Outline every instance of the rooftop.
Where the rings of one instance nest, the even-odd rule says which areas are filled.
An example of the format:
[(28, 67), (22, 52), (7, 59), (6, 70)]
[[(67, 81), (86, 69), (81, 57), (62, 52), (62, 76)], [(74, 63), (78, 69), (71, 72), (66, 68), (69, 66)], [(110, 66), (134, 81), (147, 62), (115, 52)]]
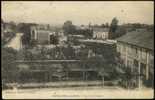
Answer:
[(109, 28), (103, 28), (95, 27), (94, 29), (93, 27), (93, 31), (100, 32), (109, 32)]
[(83, 40), (85, 39), (81, 39), (78, 41), (85, 43), (95, 43), (108, 44), (115, 44), (116, 42), (117, 41), (111, 40), (97, 40), (91, 39)]
[(51, 33), (51, 31), (47, 30), (43, 30), (39, 29), (41, 30), (37, 30), (37, 32), (42, 33)]
[(150, 32), (145, 30), (146, 31), (142, 30), (140, 31), (135, 31), (129, 32), (121, 37), (120, 37), (116, 39), (117, 41), (126, 43), (134, 45), (145, 48), (149, 49), (154, 50), (154, 32)]

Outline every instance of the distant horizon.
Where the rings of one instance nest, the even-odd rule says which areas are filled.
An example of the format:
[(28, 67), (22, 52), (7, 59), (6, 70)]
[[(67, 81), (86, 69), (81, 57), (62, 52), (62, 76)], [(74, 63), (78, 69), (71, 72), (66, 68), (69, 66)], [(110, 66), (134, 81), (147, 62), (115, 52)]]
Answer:
[(138, 23), (143, 24), (154, 25), (154, 2), (148, 1), (121, 1), (117, 2), (111, 1), (93, 1), (77, 1), (73, 2), (69, 1), (63, 1), (59, 2), (53, 1), (48, 1), (44, 2), (34, 1), (29, 2), (27, 1), (2, 1), (2, 14), (1, 18), (5, 21), (8, 22), (12, 21), (16, 23), (22, 23), (20, 22), (29, 23), (43, 24), (58, 25), (63, 25), (64, 21), (71, 20), (74, 25), (88, 25), (90, 22), (93, 26), (95, 24), (99, 25), (107, 23), (110, 24), (113, 18), (116, 17), (119, 21), (119, 25), (130, 23)]
[[(12, 22), (17, 23), (15, 24), (24, 23), (29, 23), (36, 24), (45, 25), (49, 24), (51, 26), (63, 26), (64, 23), (60, 24), (54, 24), (44, 23), (30, 22), (16, 22), (12, 20), (8, 21), (6, 21), (2, 19), (3, 21), (7, 23)], [(133, 23), (135, 22), (131, 23), (127, 23), (119, 24), (119, 25), (132, 24), (139, 24), (150, 25), (154, 25), (154, 23), (152, 24), (138, 23)], [(81, 24), (75, 25), (77, 24), (72, 23), (73, 25), (78, 26), (85, 25), (83, 26), (89, 25), (89, 23), (87, 24), (83, 24), (79, 25)], [(100, 24), (90, 24), (93, 25), (102, 25)], [(107, 23), (110, 25), (112, 23)], [(66, 19), (66, 21), (67, 21), (67, 20)], [(70, 19), (70, 21), (71, 21), (71, 20)], [(105, 23), (104, 22), (104, 24), (105, 24)]]

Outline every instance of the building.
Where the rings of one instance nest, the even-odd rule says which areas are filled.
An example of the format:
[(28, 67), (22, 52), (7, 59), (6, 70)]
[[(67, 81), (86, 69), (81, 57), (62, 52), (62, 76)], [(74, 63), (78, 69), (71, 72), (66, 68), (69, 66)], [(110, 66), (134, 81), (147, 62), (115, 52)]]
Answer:
[[(153, 86), (154, 74), (154, 32), (150, 32), (142, 30), (139, 30), (135, 31), (129, 32), (121, 37), (117, 38), (117, 51), (120, 55), (120, 59), (121, 59), (123, 64), (126, 66), (131, 68), (131, 71), (135, 72), (135, 74), (140, 75), (142, 75), (141, 79), (139, 78), (141, 81), (142, 79), (141, 83), (143, 83), (143, 85), (148, 82), (150, 85), (150, 82)], [(138, 82), (140, 85), (140, 81)]]
[(10, 47), (18, 51), (22, 49), (23, 47), (22, 43), (22, 39), (23, 33), (16, 33), (16, 36), (11, 39), (5, 46), (6, 47)]
[(109, 37), (108, 32), (109, 34), (109, 28), (93, 28), (93, 38), (98, 39), (108, 39)]
[(110, 63), (110, 64), (114, 63), (115, 59), (116, 49), (116, 41), (114, 40), (98, 40), (90, 39), (84, 40), (86, 39), (80, 39), (79, 42), (84, 45), (85, 45), (86, 51), (87, 49), (87, 55), (85, 55), (89, 58), (97, 56), (98, 57), (102, 57), (103, 59), (104, 60)]
[(57, 38), (58, 41), (58, 36), (62, 41), (63, 39), (62, 38), (64, 35), (62, 30), (51, 29), (48, 25), (48, 27), (44, 27), (42, 24), (42, 26), (38, 25), (39, 26), (32, 26), (31, 29), (31, 40), (33, 40), (37, 41), (38, 44), (56, 44), (53, 42), (55, 42)]

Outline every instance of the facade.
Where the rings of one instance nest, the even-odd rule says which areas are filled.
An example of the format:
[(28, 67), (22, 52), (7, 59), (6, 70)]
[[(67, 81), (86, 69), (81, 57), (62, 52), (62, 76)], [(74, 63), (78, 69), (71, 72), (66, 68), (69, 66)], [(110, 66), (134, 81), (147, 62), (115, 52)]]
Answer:
[(96, 56), (101, 57), (105, 60), (111, 63), (111, 64), (113, 63), (116, 52), (116, 41), (104, 40), (96, 40), (92, 39), (84, 40), (80, 39), (82, 40), (79, 40), (80, 43), (84, 45), (85, 45), (85, 46), (87, 50), (87, 57), (89, 58), (94, 57)]
[(50, 32), (47, 30), (35, 29), (31, 29), (31, 40), (35, 40), (38, 42), (36, 43), (43, 44), (41, 43), (45, 44), (43, 43), (49, 43), (49, 38)]
[(129, 32), (125, 35), (117, 39), (117, 51), (120, 55), (120, 57), (123, 63), (126, 67), (130, 67), (132, 72), (138, 75), (138, 74), (142, 75), (141, 79), (143, 80), (142, 82), (144, 83), (150, 80), (153, 82), (154, 70), (154, 46), (153, 48), (154, 40), (154, 34), (155, 33), (146, 31), (142, 30), (144, 31), (139, 31)]
[(109, 33), (109, 28), (93, 28), (93, 38), (98, 39), (108, 39), (109, 38), (108, 31)]
[(31, 40), (36, 40), (38, 44), (54, 44), (53, 41), (54, 43), (56, 36), (58, 40), (58, 37), (62, 39), (60, 40), (64, 40), (61, 38), (64, 36), (63, 31), (58, 31), (58, 32), (55, 30), (50, 29), (49, 27), (37, 26), (32, 26), (31, 29)]

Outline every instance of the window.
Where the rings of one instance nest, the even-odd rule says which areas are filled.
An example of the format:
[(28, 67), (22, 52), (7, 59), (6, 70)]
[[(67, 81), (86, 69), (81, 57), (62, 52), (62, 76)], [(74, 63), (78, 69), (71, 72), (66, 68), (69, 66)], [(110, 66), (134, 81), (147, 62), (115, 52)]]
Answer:
[(143, 60), (146, 60), (146, 51), (144, 50), (142, 50), (141, 55)]
[(133, 63), (134, 71), (137, 72), (138, 72), (138, 68), (139, 64), (138, 66), (138, 61), (135, 59), (134, 58)]
[(36, 31), (32, 30), (32, 37), (31, 35), (32, 39), (35, 39), (35, 32)]
[(134, 60), (134, 66), (137, 67), (138, 67), (138, 62), (135, 58)]
[(133, 55), (133, 52), (131, 51), (133, 51), (131, 46), (128, 46), (128, 55)]
[(132, 61), (131, 60), (127, 60), (127, 67), (132, 67)]
[(117, 45), (117, 52), (121, 52), (121, 46), (119, 45)]
[(153, 54), (150, 54), (149, 58), (149, 62), (152, 66), (154, 63), (154, 58)]
[(125, 52), (126, 50), (126, 46), (124, 44), (122, 47), (122, 52)]
[(140, 73), (145, 76), (146, 74), (146, 64), (142, 63), (140, 65), (141, 69), (140, 67)]
[(131, 54), (135, 57), (137, 58), (138, 56), (138, 49), (136, 47), (132, 47), (132, 51)]

